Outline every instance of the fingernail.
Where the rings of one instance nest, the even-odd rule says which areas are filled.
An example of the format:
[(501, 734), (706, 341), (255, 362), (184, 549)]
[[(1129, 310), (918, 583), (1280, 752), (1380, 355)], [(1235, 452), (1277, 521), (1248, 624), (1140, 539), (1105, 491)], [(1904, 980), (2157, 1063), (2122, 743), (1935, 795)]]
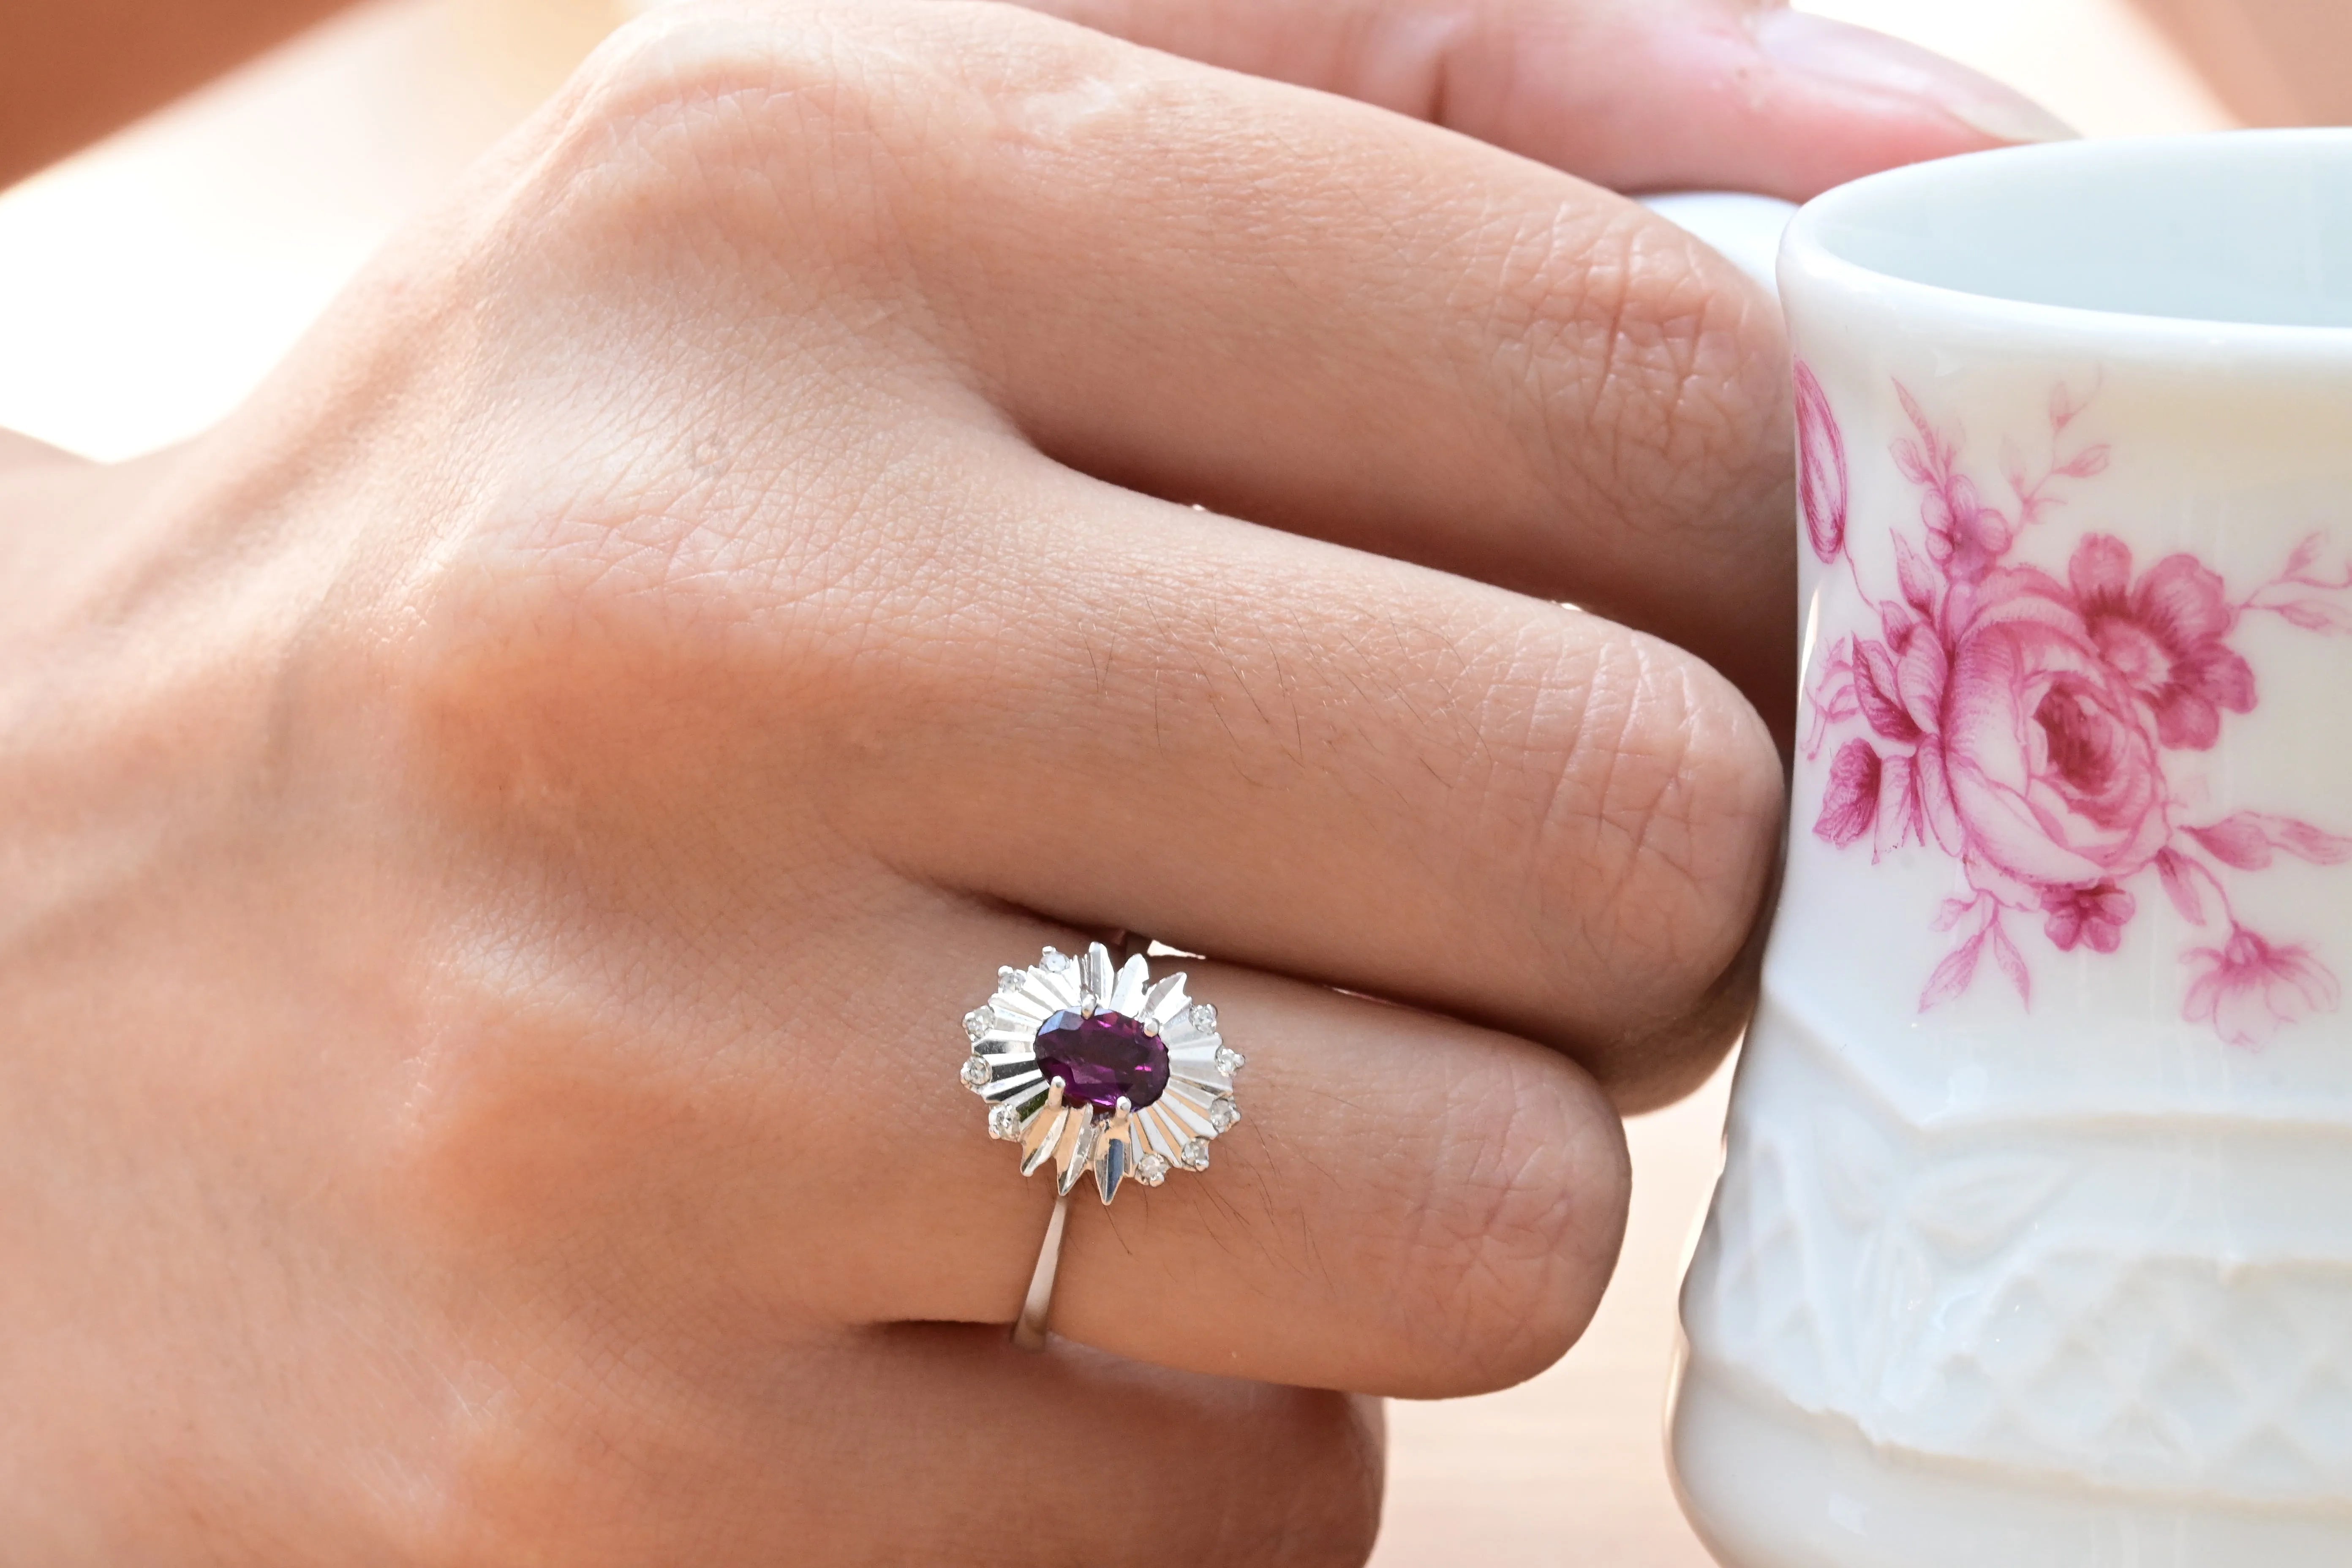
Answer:
[(1776, 63), (1802, 72), (1886, 94), (1924, 100), (1979, 133), (2010, 143), (2069, 140), (2078, 133), (2042, 107), (1997, 80), (1907, 41), (1826, 17), (1777, 8), (1759, 15), (1753, 27), (1757, 43)]

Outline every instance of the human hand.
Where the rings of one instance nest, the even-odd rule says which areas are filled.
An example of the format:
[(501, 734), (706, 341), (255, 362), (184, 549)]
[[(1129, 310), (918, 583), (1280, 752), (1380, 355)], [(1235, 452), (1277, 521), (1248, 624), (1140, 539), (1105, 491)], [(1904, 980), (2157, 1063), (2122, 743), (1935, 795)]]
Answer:
[[(983, 5), (703, 7), (638, 26), (363, 280), (247, 410), (184, 453), (125, 470), (20, 473), (0, 645), (0, 852), (12, 872), (0, 969), (8, 1265), (0, 1283), (0, 1515), (27, 1562), (1332, 1563), (1361, 1556), (1378, 1506), (1377, 1415), (1346, 1393), (1468, 1393), (1529, 1374), (1574, 1340), (1606, 1281), (1626, 1197), (1615, 1106), (1654, 1102), (1705, 1069), (1738, 1026), (1780, 805), (1775, 751), (1738, 691), (1661, 630), (1765, 685), (1788, 612), (1757, 589), (1786, 549), (1781, 352), (1771, 309), (1716, 258), (1574, 178), (1423, 124)], [(1005, 1346), (1051, 1194), (1018, 1178), (955, 1079), (962, 1016), (1003, 964), (1116, 925), (1216, 955), (1189, 968), (1250, 1060), (1245, 1121), (1203, 1175), (1076, 1212), (1045, 1357)], [(1641, 631), (1493, 583), (1608, 603)]]
[(2004, 84), (1903, 40), (1767, 0), (1482, 0), (1447, 5), (1378, 0), (1021, 0), (1017, 2), (1192, 58), (1342, 94), (1439, 124), (1624, 192), (1723, 188), (1803, 200), (1830, 186), (1896, 163), (2074, 133), (2061, 121)]

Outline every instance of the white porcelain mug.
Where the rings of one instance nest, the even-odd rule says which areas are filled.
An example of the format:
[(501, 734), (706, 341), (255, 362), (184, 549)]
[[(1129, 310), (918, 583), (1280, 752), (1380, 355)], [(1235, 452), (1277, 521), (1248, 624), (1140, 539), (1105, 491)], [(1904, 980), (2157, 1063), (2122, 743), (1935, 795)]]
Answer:
[(1740, 1568), (2331, 1568), (2352, 1563), (2352, 1017), (2339, 1005), (2352, 965), (2352, 132), (2294, 132), (2034, 146), (1898, 170), (1831, 192), (1797, 216), (1780, 259), (1799, 407), (1803, 680), (1785, 884), (1731, 1109), (1724, 1173), (1683, 1291), (1686, 1347), (1672, 1412), (1672, 1458), (1688, 1512), (1722, 1561)]

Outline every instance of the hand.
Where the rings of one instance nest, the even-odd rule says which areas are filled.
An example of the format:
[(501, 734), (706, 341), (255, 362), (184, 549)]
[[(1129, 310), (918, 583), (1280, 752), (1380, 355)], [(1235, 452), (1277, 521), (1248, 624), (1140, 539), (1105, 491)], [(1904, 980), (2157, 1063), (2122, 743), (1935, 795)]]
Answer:
[(2012, 142), (2072, 136), (2064, 123), (2005, 85), (1897, 38), (1762, 0), (1473, 0), (1444, 5), (1381, 0), (1020, 0), (1024, 4), (1203, 61), (1345, 94), (1455, 130), (1624, 192), (1726, 188), (1803, 200), (1832, 185), (1891, 165)]
[[(1780, 802), (1775, 748), (1739, 690), (1669, 637), (1772, 690), (1787, 678), (1785, 366), (1772, 309), (1708, 252), (1569, 174), (1377, 109), (1179, 60), (999, 5), (874, 4), (697, 7), (638, 24), (357, 286), (251, 406), (189, 450), (124, 469), (18, 468), (1, 617), (1, 1147), (0, 1519), (28, 1563), (1325, 1563), (1360, 1558), (1378, 1511), (1378, 1413), (1355, 1394), (1465, 1394), (1528, 1375), (1575, 1339), (1607, 1279), (1626, 1199), (1617, 1108), (1654, 1102), (1703, 1073), (1740, 1024)], [(1076, 1211), (1047, 1356), (1004, 1343), (1049, 1208), (955, 1081), (962, 1016), (1005, 964), (1117, 925), (1215, 955), (1189, 968), (1248, 1056), (1247, 1113), (1205, 1174)], [(1617, 623), (1511, 587), (1611, 606)]]
[[(1024, 0), (1021, 3), (1204, 61), (1339, 93), (1438, 123), (1620, 191), (1738, 189), (1797, 199), (1894, 163), (2073, 133), (2040, 106), (1982, 75), (1888, 36), (1758, 0), (1480, 0), (1459, 6), (1375, 0)], [(1204, 473), (1183, 476), (1190, 498), (1538, 595), (1573, 600), (1695, 650), (1738, 683), (1787, 747), (1794, 703), (1794, 554), (1781, 379), (1730, 386), (1726, 365), (1673, 364), (1675, 344), (1658, 335), (1648, 342), (1664, 379), (1599, 378), (1587, 390), (1603, 403), (1629, 390), (1627, 424), (1564, 448), (1537, 488), (1505, 503), (1488, 494), (1475, 508), (1446, 489), (1455, 477), (1413, 462), (1423, 482), (1408, 492), (1387, 468), (1316, 479), (1320, 520), (1302, 525), (1258, 486), (1231, 496)], [(1586, 191), (1577, 204), (1594, 226), (1577, 272), (1641, 271), (1625, 285), (1670, 323), (1676, 263), (1644, 268), (1632, 252), (1647, 244), (1683, 253), (1680, 239)], [(1727, 320), (1756, 306), (1692, 279), (1678, 303), (1719, 317), (1666, 326), (1681, 343), (1732, 342), (1748, 369), (1778, 356), (1769, 321)], [(1583, 411), (1565, 388), (1570, 407), (1538, 416), (1550, 442)], [(1327, 448), (1344, 465), (1353, 449), (1342, 441)], [(1493, 408), (1465, 411), (1494, 424)]]

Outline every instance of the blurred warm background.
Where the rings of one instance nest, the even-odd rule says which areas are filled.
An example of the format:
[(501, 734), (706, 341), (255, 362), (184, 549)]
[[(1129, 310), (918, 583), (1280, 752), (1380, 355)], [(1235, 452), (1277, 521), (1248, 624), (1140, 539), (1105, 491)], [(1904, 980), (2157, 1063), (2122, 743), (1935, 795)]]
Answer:
[[(236, 403), (389, 231), (544, 94), (625, 11), (630, 0), (375, 0), (80, 156), (0, 194), (0, 426), (105, 459), (148, 450), (198, 431)], [(1465, 1563), (1701, 1568), (1709, 1561), (1681, 1523), (1664, 1469), (1659, 1434), (1680, 1258), (1711, 1184), (1727, 1072), (1692, 1100), (1633, 1125), (1636, 1195), (1622, 1268), (1587, 1340), (1559, 1366), (1517, 1390), (1448, 1405), (1393, 1406), (1391, 1501), (1379, 1568), (1429, 1568)], [(2352, 120), (2352, 5), (2336, 0), (1809, 0), (1802, 6), (1908, 37), (2016, 84), (2090, 135)]]

